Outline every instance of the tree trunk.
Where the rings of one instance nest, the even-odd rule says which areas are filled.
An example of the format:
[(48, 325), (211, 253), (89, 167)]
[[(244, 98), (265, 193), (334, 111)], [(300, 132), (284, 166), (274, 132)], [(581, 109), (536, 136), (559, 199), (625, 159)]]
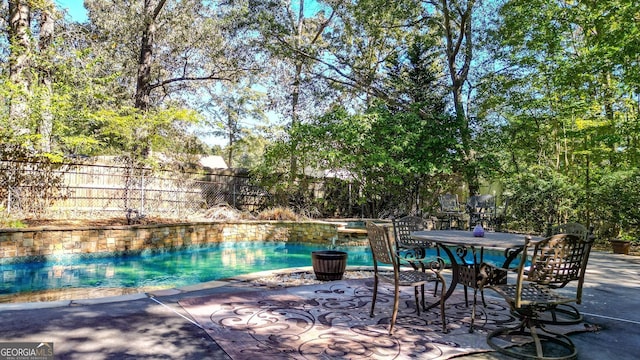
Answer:
[(30, 77), (28, 73), (31, 48), (29, 30), (31, 14), (31, 10), (26, 0), (9, 0), (9, 39), (11, 52), (9, 59), (9, 79), (16, 87), (12, 95), (9, 112), (10, 126), (14, 131), (22, 131), (26, 126), (26, 119), (28, 119), (28, 110), (27, 101), (29, 96), (30, 82)]
[[(156, 29), (156, 20), (166, 1), (167, 0), (160, 0), (152, 12), (151, 0), (145, 0), (143, 12), (144, 22), (144, 28), (141, 41), (140, 56), (139, 55), (137, 78), (135, 98), (135, 107), (143, 112), (149, 111), (150, 106), (151, 82), (151, 69), (153, 53), (154, 37)], [(139, 134), (139, 138), (142, 143), (135, 146), (140, 148), (140, 154), (134, 154), (134, 156), (141, 155), (144, 159), (148, 156), (151, 150), (151, 146), (148, 141), (148, 134), (143, 132)]]
[(41, 119), (38, 131), (41, 136), (40, 143), (40, 147), (43, 152), (51, 152), (51, 143), (53, 124), (53, 118), (51, 106), (52, 94), (51, 57), (49, 51), (53, 41), (54, 29), (54, 21), (53, 17), (54, 5), (49, 2), (42, 11), (40, 22), (40, 36), (38, 45), (43, 64), (39, 70), (40, 74), (40, 78), (43, 94)]
[[(301, 62), (296, 64), (295, 76), (293, 84), (292, 96), (291, 105), (292, 116), (291, 121), (291, 127), (293, 130), (299, 121), (298, 114), (298, 108), (300, 92), (300, 87), (302, 67)], [(291, 138), (291, 146), (292, 148), (290, 160), (290, 172), (289, 183), (292, 184), (295, 180), (297, 176), (297, 151), (296, 151), (298, 142), (297, 138)]]
[(153, 51), (154, 37), (156, 29), (156, 19), (167, 0), (161, 0), (152, 11), (151, 4), (151, 0), (145, 0), (143, 12), (144, 24), (145, 24), (141, 40), (140, 57), (139, 55), (137, 78), (135, 100), (135, 107), (143, 111), (149, 110), (150, 105), (151, 81), (151, 70)]
[[(471, 141), (471, 131), (467, 115), (464, 108), (462, 97), (462, 89), (468, 75), (473, 54), (472, 29), (472, 16), (475, 0), (468, 0), (465, 8), (462, 3), (455, 2), (453, 10), (449, 8), (449, 1), (441, 0), (443, 20), (443, 26), (446, 42), (446, 54), (449, 74), (451, 79), (451, 89), (454, 102), (455, 114), (459, 124), (462, 144), (463, 173), (469, 189), (469, 195), (475, 195), (479, 190), (479, 183), (475, 161), (475, 153), (472, 148)], [(462, 58), (462, 67), (458, 69), (459, 58)], [(452, 16), (459, 15), (458, 19), (452, 21)]]
[(149, 109), (150, 103), (150, 94), (151, 90), (150, 83), (150, 75), (152, 56), (153, 37), (155, 30), (155, 24), (150, 24), (145, 29), (142, 36), (141, 50), (138, 65), (137, 79), (135, 99), (135, 108), (145, 111)]
[(229, 133), (229, 145), (227, 146), (228, 156), (228, 161), (227, 165), (230, 169), (231, 168), (233, 167), (232, 163), (233, 155), (233, 150), (235, 142), (234, 130), (233, 129), (235, 128), (233, 119), (231, 113), (232, 109), (232, 105), (230, 103), (228, 107), (227, 105), (228, 113), (227, 125), (230, 130)]
[[(302, 71), (302, 67), (303, 65), (299, 55), (295, 55), (294, 59), (295, 63), (295, 71), (293, 83), (291, 106), (291, 127), (293, 130), (299, 121), (298, 114), (298, 110)], [(294, 48), (298, 50), (302, 43), (302, 37), (304, 18), (304, 0), (299, 0), (299, 13), (297, 26), (295, 30), (296, 32)], [(291, 138), (291, 144), (292, 150), (290, 160), (290, 170), (289, 185), (292, 185), (297, 176), (297, 166), (298, 168), (297, 159), (297, 139)]]

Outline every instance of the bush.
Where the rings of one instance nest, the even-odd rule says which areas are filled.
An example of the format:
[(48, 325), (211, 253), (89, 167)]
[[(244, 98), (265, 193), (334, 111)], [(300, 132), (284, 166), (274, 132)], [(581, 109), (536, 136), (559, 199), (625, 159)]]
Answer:
[(20, 143), (15, 139), (0, 136), (0, 202), (10, 213), (40, 217), (44, 215), (50, 205), (57, 200), (65, 199), (67, 195), (66, 189), (63, 183), (63, 175), (60, 170), (66, 168), (60, 156), (48, 153), (38, 153), (29, 146)]
[(302, 218), (292, 210), (288, 208), (278, 207), (268, 209), (264, 210), (257, 215), (255, 219), (262, 220), (284, 220), (297, 221)]
[(597, 235), (605, 239), (612, 239), (618, 237), (621, 233), (626, 235), (633, 234), (638, 235), (640, 231), (640, 170), (619, 171), (615, 172), (606, 175), (601, 178), (598, 185), (593, 192), (593, 197), (595, 213), (594, 213), (597, 223)]
[(509, 198), (509, 214), (515, 219), (509, 227), (514, 227), (521, 231), (531, 231), (543, 234), (549, 224), (571, 221), (582, 222), (578, 219), (581, 189), (576, 183), (564, 175), (549, 168), (538, 167), (531, 169), (527, 172), (520, 173), (514, 178), (507, 182), (506, 187), (512, 194)]
[[(0, 216), (0, 228), (26, 228), (27, 226), (21, 220), (13, 219), (9, 217)], [(0, 207), (0, 213), (3, 214), (7, 211), (4, 208)]]

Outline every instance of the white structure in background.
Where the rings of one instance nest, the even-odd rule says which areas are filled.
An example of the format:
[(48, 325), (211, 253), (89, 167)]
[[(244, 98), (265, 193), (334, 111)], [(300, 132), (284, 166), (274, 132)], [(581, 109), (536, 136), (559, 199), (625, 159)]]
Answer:
[(227, 169), (228, 167), (225, 161), (222, 156), (218, 156), (210, 155), (208, 156), (204, 156), (199, 159), (199, 163), (202, 167), (212, 169)]

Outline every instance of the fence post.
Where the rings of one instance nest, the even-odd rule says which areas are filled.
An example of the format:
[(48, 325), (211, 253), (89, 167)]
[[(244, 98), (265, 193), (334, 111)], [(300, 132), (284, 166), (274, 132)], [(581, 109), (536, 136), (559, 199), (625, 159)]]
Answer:
[(11, 195), (12, 193), (12, 186), (11, 188), (12, 180), (12, 174), (10, 170), (9, 173), (8, 185), (7, 189), (8, 191), (7, 194), (7, 213), (10, 214), (11, 214), (12, 199)]
[(237, 192), (236, 188), (237, 184), (237, 179), (234, 175), (233, 180), (233, 207), (236, 208), (237, 208)]
[(10, 214), (11, 214), (12, 199), (11, 195), (12, 193), (12, 189), (10, 184), (8, 188), (7, 201), (7, 213)]
[(145, 194), (145, 184), (144, 169), (141, 173), (141, 183), (140, 187), (141, 197), (140, 214), (145, 214), (144, 206)]

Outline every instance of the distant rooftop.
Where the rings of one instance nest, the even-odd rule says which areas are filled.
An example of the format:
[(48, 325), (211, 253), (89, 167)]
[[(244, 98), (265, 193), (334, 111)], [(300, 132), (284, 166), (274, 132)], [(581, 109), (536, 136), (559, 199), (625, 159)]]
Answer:
[(199, 159), (199, 164), (204, 167), (212, 169), (227, 169), (228, 167), (225, 161), (222, 156), (217, 156), (212, 155), (208, 156), (204, 156)]

